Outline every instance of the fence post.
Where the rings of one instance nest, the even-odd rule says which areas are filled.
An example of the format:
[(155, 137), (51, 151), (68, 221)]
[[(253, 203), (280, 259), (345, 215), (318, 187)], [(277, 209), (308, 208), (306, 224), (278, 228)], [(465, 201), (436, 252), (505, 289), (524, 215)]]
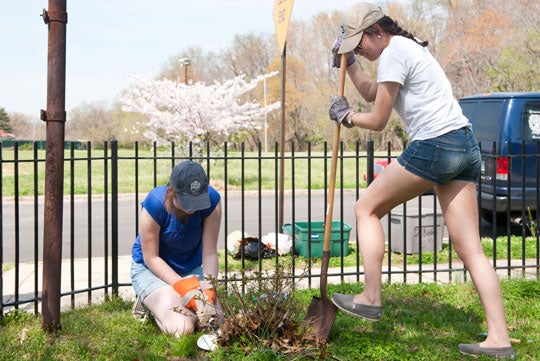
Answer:
[(372, 183), (374, 179), (374, 141), (370, 138), (367, 142), (367, 173), (366, 180), (368, 185)]
[(119, 286), (118, 279), (118, 209), (118, 141), (114, 138), (111, 142), (111, 255), (112, 291), (113, 296), (118, 296), (118, 290)]

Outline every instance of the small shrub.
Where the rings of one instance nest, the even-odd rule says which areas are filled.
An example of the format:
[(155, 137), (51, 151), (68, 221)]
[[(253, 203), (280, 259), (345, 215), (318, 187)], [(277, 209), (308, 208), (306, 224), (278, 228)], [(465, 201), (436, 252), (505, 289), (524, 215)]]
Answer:
[(240, 279), (236, 277), (229, 281), (229, 290), (223, 290), (221, 298), (224, 316), (224, 321), (218, 341), (222, 346), (230, 346), (234, 345), (249, 353), (263, 353), (268, 352), (291, 356), (298, 355), (316, 354), (320, 351), (313, 345), (316, 345), (315, 337), (302, 323), (305, 311), (300, 300), (296, 296), (293, 278), (290, 273), (286, 272), (283, 266), (279, 266), (273, 271), (253, 272), (248, 275), (244, 274)]

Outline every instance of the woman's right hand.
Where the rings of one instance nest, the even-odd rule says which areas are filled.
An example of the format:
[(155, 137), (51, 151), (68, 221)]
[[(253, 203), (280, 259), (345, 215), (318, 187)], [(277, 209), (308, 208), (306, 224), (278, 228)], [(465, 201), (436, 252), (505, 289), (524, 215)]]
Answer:
[(329, 114), (331, 119), (343, 125), (348, 128), (352, 128), (354, 126), (346, 121), (345, 122), (346, 115), (355, 111), (349, 104), (347, 100), (344, 96), (332, 95), (330, 99), (330, 105)]

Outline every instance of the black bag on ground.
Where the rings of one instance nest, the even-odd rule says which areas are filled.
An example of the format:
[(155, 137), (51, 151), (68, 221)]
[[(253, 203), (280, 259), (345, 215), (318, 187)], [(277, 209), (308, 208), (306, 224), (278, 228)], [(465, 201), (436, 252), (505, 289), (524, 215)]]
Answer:
[[(273, 258), (275, 255), (275, 251), (269, 248), (258, 240), (254, 241), (251, 241), (243, 243), (243, 251), (245, 259), (258, 260), (259, 258), (259, 253), (261, 259), (269, 258)], [(241, 257), (241, 255), (238, 256)]]

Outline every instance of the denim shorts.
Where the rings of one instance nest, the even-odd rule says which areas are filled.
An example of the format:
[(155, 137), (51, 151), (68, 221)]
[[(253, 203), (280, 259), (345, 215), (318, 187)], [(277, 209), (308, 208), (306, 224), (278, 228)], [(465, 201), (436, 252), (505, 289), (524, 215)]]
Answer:
[[(158, 289), (168, 284), (157, 276), (143, 264), (134, 262), (131, 263), (131, 279), (133, 287), (137, 296), (143, 301), (145, 297)], [(204, 278), (202, 267), (199, 266), (191, 271), (181, 275), (183, 277), (191, 275), (196, 275), (202, 281)]]
[(481, 156), (477, 141), (470, 127), (465, 127), (449, 132), (434, 138), (423, 140), (419, 140), (411, 142), (397, 159), (400, 165), (410, 172), (434, 183), (443, 186), (452, 180), (462, 180), (476, 183), (480, 174), (481, 164)]

